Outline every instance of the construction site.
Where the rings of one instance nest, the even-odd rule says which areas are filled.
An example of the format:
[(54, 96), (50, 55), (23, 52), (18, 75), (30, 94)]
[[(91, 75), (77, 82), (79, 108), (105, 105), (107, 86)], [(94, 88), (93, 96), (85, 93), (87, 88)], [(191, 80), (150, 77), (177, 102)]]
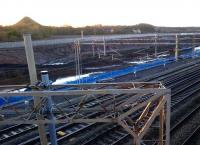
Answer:
[[(82, 36), (75, 38), (68, 38), (32, 41), (31, 34), (23, 34), (24, 42), (10, 42), (0, 43), (0, 80), (0, 128), (0, 145), (45, 145), (49, 144), (54, 145), (200, 145), (200, 79), (200, 33), (149, 33), (147, 34), (134, 34), (114, 35)], [(10, 65), (4, 66), (5, 61)]]

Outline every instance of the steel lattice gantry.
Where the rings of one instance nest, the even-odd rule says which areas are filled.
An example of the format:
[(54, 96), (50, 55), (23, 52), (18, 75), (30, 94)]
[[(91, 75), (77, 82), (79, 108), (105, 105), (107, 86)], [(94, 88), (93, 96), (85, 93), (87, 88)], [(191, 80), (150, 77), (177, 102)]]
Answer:
[[(28, 86), (33, 90), (24, 92), (9, 91), (9, 92), (4, 91), (0, 92), (0, 97), (21, 96), (27, 96), (40, 97), (42, 101), (38, 103), (36, 108), (29, 106), (30, 109), (19, 108), (14, 110), (7, 107), (1, 109), (0, 113), (2, 117), (1, 118), (0, 124), (33, 124), (66, 123), (95, 123), (99, 122), (104, 123), (111, 123), (120, 125), (132, 136), (135, 145), (140, 145), (143, 140), (143, 138), (152, 125), (158, 123), (159, 125), (159, 133), (158, 140), (161, 145), (169, 145), (170, 137), (170, 90), (165, 88), (160, 82), (127, 82), (123, 83), (108, 83), (90, 84), (68, 85), (50, 85), (48, 88), (44, 86)], [(55, 116), (59, 114), (63, 117), (62, 118), (48, 119), (48, 111), (45, 111), (45, 100), (48, 96), (52, 96), (55, 98), (66, 98), (75, 101), (75, 105), (71, 105), (72, 101), (67, 101), (59, 105), (53, 103), (52, 110)], [(85, 103), (91, 100), (96, 100), (97, 104), (92, 107)], [(110, 103), (106, 103), (101, 103), (103, 99), (108, 99)], [(37, 119), (38, 114), (41, 118)], [(57, 88), (66, 88), (61, 90)]]

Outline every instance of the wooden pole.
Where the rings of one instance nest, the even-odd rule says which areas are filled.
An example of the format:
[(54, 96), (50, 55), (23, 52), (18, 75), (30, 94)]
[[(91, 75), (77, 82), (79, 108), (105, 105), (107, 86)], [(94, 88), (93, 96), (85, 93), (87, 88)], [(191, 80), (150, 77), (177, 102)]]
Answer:
[[(23, 36), (24, 40), (25, 50), (28, 66), (30, 80), (30, 84), (33, 85), (34, 85), (38, 82), (36, 69), (35, 64), (34, 54), (32, 44), (31, 35), (29, 34), (24, 34)], [(41, 145), (47, 145), (47, 139), (45, 130), (45, 126), (41, 124), (38, 124), (38, 128), (40, 139)], [(41, 98), (37, 97), (34, 97), (34, 108), (38, 107), (38, 106), (41, 102)], [(38, 115), (37, 118), (39, 120), (43, 117), (40, 115)]]

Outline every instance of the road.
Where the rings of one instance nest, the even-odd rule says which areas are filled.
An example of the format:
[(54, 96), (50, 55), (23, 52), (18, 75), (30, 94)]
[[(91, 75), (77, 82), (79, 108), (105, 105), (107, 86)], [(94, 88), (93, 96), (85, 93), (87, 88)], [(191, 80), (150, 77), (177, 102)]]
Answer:
[[(33, 46), (43, 46), (57, 44), (66, 44), (74, 42), (74, 40), (81, 40), (83, 42), (92, 41), (96, 40), (97, 41), (101, 41), (103, 39), (103, 35), (89, 35), (91, 36), (86, 36), (82, 39), (77, 37), (78, 38), (65, 38), (59, 39), (43, 40), (39, 40), (33, 41)], [(109, 40), (118, 39), (127, 38), (142, 37), (155, 36), (155, 33), (150, 33), (146, 34), (130, 34), (112, 35), (107, 35), (105, 36), (105, 40)], [(23, 41), (19, 41), (21, 42), (4, 42), (0, 43), (0, 49), (7, 48), (19, 48), (24, 47)], [(176, 35), (176, 33), (157, 33), (158, 36), (171, 36)], [(200, 33), (179, 33), (179, 35), (200, 35)]]

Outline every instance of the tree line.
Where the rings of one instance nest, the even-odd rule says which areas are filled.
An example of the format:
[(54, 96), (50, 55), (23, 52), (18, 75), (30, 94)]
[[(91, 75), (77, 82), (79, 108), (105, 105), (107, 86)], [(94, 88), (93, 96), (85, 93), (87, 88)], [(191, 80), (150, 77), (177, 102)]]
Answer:
[(130, 26), (106, 26), (98, 25), (81, 27), (75, 28), (71, 26), (61, 27), (44, 26), (37, 24), (32, 23), (27, 25), (26, 24), (7, 26), (0, 26), (0, 40), (1, 42), (6, 41), (18, 41), (22, 40), (23, 33), (31, 33), (34, 40), (45, 39), (52, 37), (50, 36), (61, 35), (81, 35), (81, 31), (83, 31), (84, 35), (100, 35), (119, 34), (124, 34), (143, 33), (150, 33), (155, 32), (155, 28), (153, 25), (147, 24), (141, 24)]

